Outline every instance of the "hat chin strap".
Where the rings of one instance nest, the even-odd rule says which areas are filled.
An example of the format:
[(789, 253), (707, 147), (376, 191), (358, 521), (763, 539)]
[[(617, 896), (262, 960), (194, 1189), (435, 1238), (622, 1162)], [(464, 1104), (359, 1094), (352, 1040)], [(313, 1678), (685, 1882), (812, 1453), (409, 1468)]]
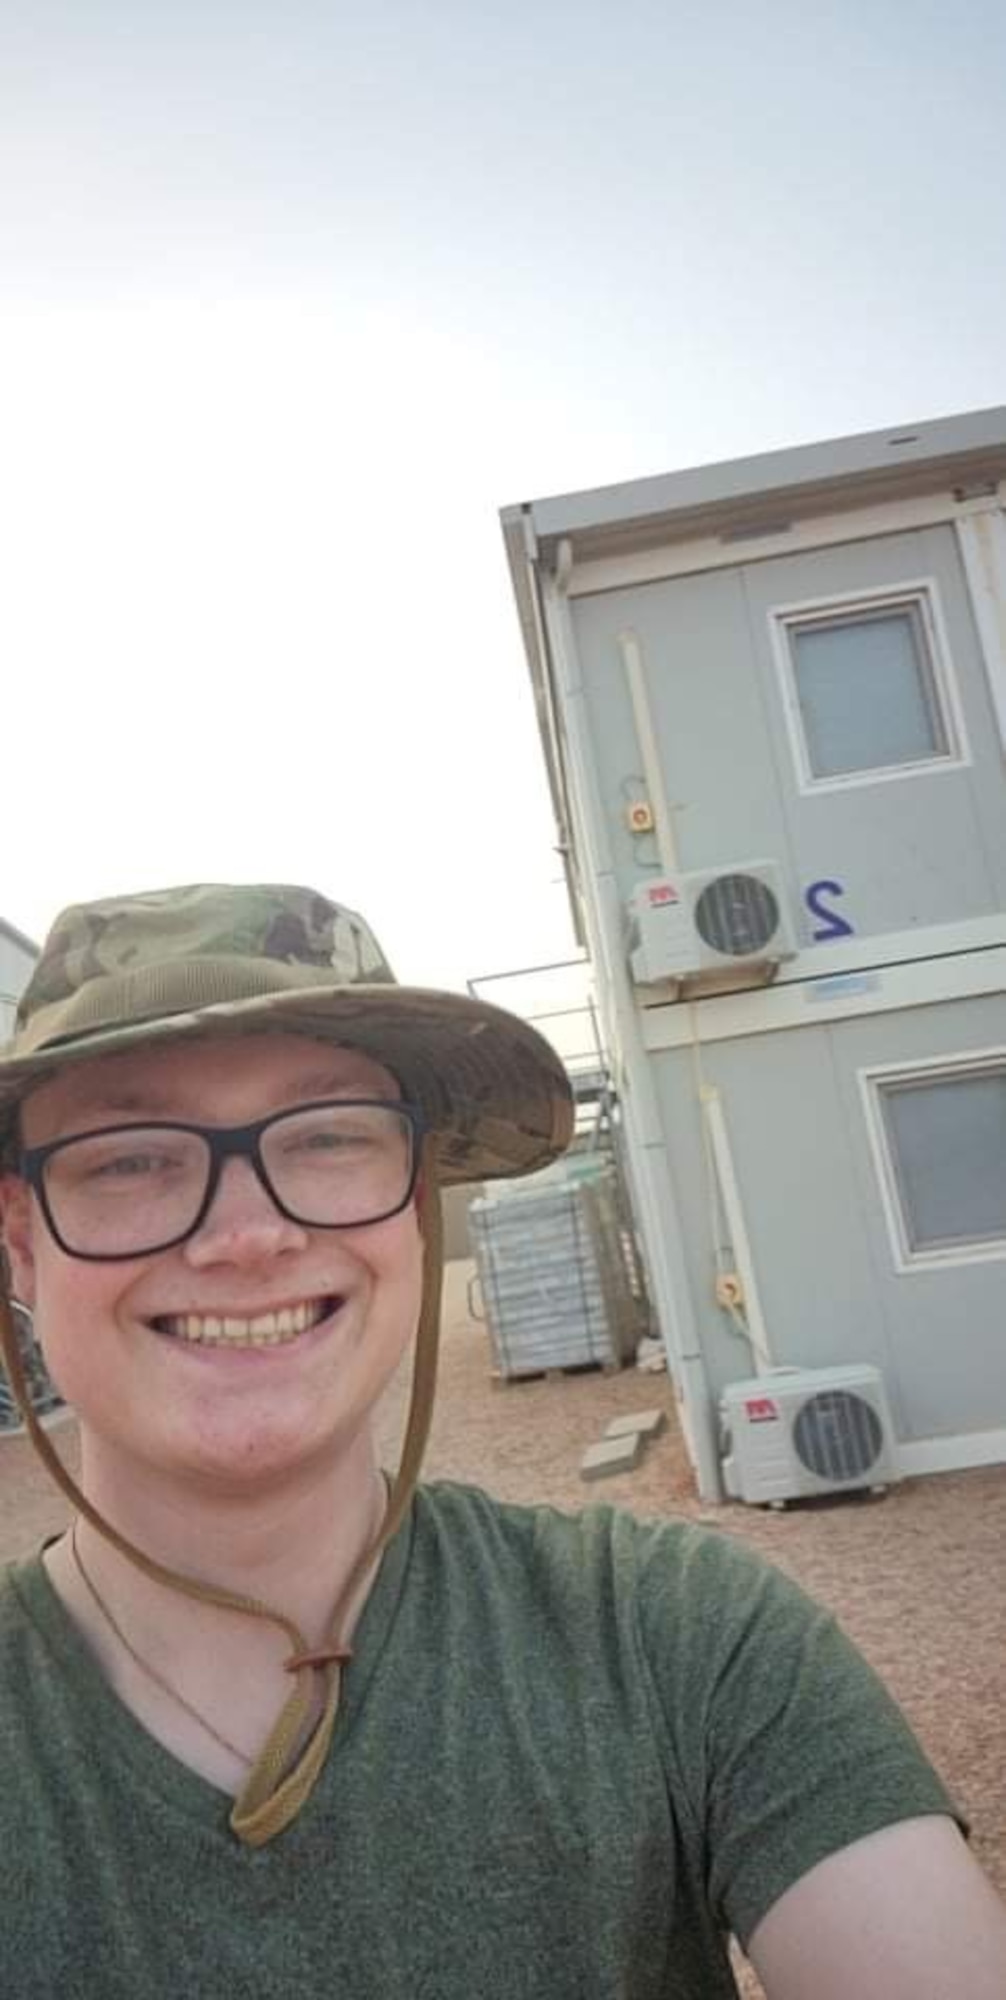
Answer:
[[(399, 1465), (379, 1533), (360, 1553), (350, 1572), (332, 1616), (328, 1644), (311, 1649), (293, 1621), (254, 1598), (216, 1589), (161, 1565), (128, 1540), (91, 1505), (68, 1472), (33, 1410), (5, 1281), (0, 1283), (0, 1353), (32, 1443), (47, 1469), (76, 1511), (147, 1576), (200, 1602), (263, 1619), (281, 1628), (291, 1644), (291, 1657), (286, 1663), (295, 1683), (230, 1813), (230, 1827), (242, 1844), (263, 1847), (295, 1819), (314, 1788), (329, 1750), (339, 1705), (343, 1664), (351, 1656), (339, 1637), (340, 1617), (363, 1573), (373, 1565), (398, 1530), (411, 1504), (429, 1431), (436, 1379), (443, 1275), (441, 1198), (436, 1173), (435, 1140), (424, 1142), (418, 1210), (423, 1241), (422, 1299), (415, 1345), (410, 1404)], [(294, 1756), (311, 1712), (314, 1672), (322, 1672), (326, 1681), (324, 1709), (299, 1755)]]

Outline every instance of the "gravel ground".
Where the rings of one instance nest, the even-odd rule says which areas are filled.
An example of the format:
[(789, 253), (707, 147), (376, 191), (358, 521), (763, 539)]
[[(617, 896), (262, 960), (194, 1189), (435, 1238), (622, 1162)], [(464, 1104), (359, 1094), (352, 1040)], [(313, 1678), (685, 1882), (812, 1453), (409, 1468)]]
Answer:
[[(507, 1500), (547, 1502), (571, 1510), (600, 1497), (647, 1517), (667, 1515), (710, 1521), (760, 1550), (833, 1610), (894, 1693), (973, 1826), (973, 1851), (1006, 1897), (1006, 1467), (906, 1481), (882, 1499), (805, 1504), (778, 1514), (740, 1507), (704, 1508), (695, 1497), (666, 1375), (589, 1373), (502, 1385), (490, 1381), (486, 1332), (468, 1318), (465, 1301), (469, 1265), (455, 1264), (448, 1271), (440, 1386), (426, 1469), (430, 1475), (472, 1480)], [(0, 1561), (28, 1551), (65, 1519), (65, 1506), (23, 1439), (0, 1439)], [(614, 1415), (657, 1405), (668, 1410), (668, 1426), (633, 1472), (584, 1486), (578, 1472), (580, 1457)], [(408, 1386), (405, 1369), (389, 1390), (380, 1420), (382, 1446), (393, 1463)], [(53, 1432), (68, 1463), (77, 1462), (73, 1422)], [(742, 1991), (754, 1997), (761, 1990), (746, 1971)]]

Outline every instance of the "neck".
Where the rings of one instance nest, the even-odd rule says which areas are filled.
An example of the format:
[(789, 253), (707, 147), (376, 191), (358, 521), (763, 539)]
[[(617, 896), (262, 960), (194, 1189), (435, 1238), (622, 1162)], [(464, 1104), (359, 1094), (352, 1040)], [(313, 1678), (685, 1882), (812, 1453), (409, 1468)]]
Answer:
[[(362, 1434), (336, 1461), (303, 1471), (297, 1479), (250, 1493), (204, 1487), (195, 1496), (187, 1483), (183, 1492), (169, 1478), (159, 1482), (107, 1457), (93, 1438), (82, 1437), (82, 1492), (99, 1513), (145, 1555), (180, 1576), (257, 1601), (293, 1622), (311, 1645), (327, 1636), (337, 1610), (340, 1636), (348, 1637), (373, 1577), (357, 1578), (348, 1604), (341, 1602), (358, 1563), (378, 1535), (387, 1495), (369, 1434)], [(84, 1521), (77, 1531), (90, 1563), (114, 1590), (118, 1604), (142, 1603), (148, 1617), (161, 1615), (177, 1629), (185, 1605), (184, 1622), (205, 1631), (207, 1623), (248, 1629), (248, 1621), (195, 1601), (152, 1578)]]
[[(87, 1521), (78, 1519), (76, 1558), (68, 1535), (46, 1554), (50, 1578), (123, 1702), (175, 1757), (226, 1792), (241, 1788), (291, 1689), (284, 1665), (291, 1655), (291, 1624), (309, 1652), (333, 1642), (348, 1646), (377, 1569), (357, 1565), (378, 1537), (387, 1495), (368, 1435), (325, 1475), (239, 1503), (236, 1496), (184, 1496), (126, 1479), (84, 1437), (81, 1488), (105, 1519), (144, 1553), (184, 1578), (257, 1601), (289, 1622), (286, 1632), (274, 1618), (249, 1616), (197, 1598), (150, 1576)], [(312, 1728), (320, 1716), (324, 1690), (319, 1679), (306, 1725)]]

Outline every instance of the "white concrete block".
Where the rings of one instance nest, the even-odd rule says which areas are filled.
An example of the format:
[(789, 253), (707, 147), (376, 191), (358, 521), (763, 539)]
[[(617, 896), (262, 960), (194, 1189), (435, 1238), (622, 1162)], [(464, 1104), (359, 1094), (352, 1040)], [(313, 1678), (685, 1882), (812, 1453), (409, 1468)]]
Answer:
[(607, 1426), (604, 1434), (606, 1438), (616, 1438), (634, 1434), (647, 1438), (658, 1435), (666, 1426), (666, 1411), (656, 1408), (622, 1415), (612, 1419)]
[(632, 1470), (642, 1455), (643, 1439), (637, 1432), (628, 1436), (604, 1439), (589, 1448), (581, 1461), (580, 1475), (583, 1480), (593, 1480), (610, 1474)]

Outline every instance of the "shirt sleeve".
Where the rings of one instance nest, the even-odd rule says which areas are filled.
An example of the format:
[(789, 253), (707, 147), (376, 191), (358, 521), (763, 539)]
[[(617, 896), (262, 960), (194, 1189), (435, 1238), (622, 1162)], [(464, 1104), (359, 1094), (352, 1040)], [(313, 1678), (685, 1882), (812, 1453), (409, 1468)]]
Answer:
[(670, 1784), (685, 1787), (696, 1837), (702, 1842), (708, 1901), (718, 1921), (745, 1946), (762, 1917), (785, 1890), (826, 1856), (899, 1820), (933, 1814), (954, 1816), (967, 1838), (968, 1825), (927, 1759), (901, 1710), (834, 1618), (790, 1580), (723, 1531), (685, 1527), (652, 1531), (640, 1554), (638, 1578), (641, 1631), (649, 1669), (665, 1721)]

